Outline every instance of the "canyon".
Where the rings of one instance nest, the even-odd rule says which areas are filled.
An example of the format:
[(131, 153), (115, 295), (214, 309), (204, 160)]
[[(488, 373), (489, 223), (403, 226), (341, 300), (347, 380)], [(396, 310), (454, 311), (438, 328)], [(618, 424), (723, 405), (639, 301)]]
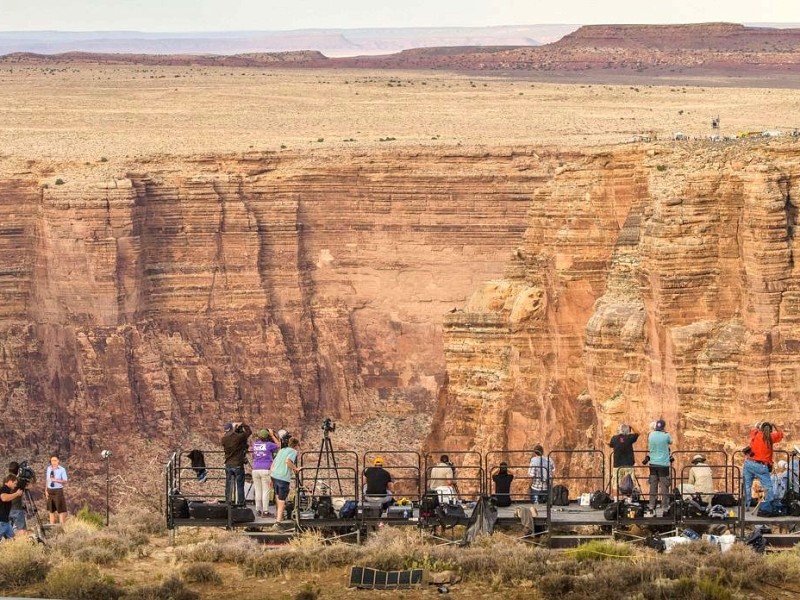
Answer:
[[(784, 427), (792, 444), (796, 431), (800, 287), (795, 261), (800, 144), (796, 137), (707, 140), (708, 116), (722, 113), (722, 135), (763, 127), (795, 127), (798, 99), (791, 89), (556, 84), (444, 74), (327, 71), (232, 72), (226, 68), (62, 66), (57, 69), (0, 66), (0, 410), (13, 428), (0, 444), (3, 459), (33, 458), (38, 467), (50, 451), (62, 452), (84, 495), (102, 479), (101, 447), (114, 450), (116, 478), (146, 473), (158, 494), (160, 467), (171, 448), (215, 447), (224, 421), (243, 419), (257, 426), (288, 427), (314, 449), (322, 417), (337, 420), (336, 446), (354, 449), (526, 450), (539, 441), (549, 448), (600, 448), (623, 419), (642, 431), (658, 416), (666, 419), (680, 449), (738, 449), (751, 422), (767, 418)], [(678, 127), (700, 140), (668, 141)], [(654, 140), (627, 143), (643, 131)]]

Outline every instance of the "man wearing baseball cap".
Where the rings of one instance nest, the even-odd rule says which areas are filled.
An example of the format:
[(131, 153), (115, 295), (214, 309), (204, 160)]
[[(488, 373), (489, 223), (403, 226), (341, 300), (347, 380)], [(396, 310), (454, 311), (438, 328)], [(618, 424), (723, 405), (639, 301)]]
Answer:
[(365, 489), (365, 500), (373, 502), (381, 501), (381, 509), (385, 510), (392, 504), (394, 485), (391, 474), (383, 468), (384, 459), (379, 456), (373, 459), (373, 466), (364, 470), (364, 477), (366, 482)]

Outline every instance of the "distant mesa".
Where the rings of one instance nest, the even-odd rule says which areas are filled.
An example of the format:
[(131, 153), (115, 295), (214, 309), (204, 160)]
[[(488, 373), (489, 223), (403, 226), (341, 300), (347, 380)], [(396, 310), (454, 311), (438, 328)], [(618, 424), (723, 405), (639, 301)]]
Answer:
[[(453, 34), (428, 35), (428, 41), (437, 39), (448, 42), (434, 47), (405, 48), (398, 52), (344, 57), (329, 55), (319, 49), (278, 52), (246, 52), (234, 54), (131, 54), (72, 52), (59, 54), (13, 53), (0, 58), (1, 62), (75, 62), (117, 64), (230, 66), (237, 67), (272, 67), (402, 69), (444, 69), (454, 71), (485, 71), (555, 73), (624, 73), (656, 76), (665, 74), (744, 75), (797, 74), (800, 67), (800, 28), (751, 27), (732, 23), (710, 23), (678, 25), (597, 25), (581, 27), (548, 44), (536, 46), (534, 40), (525, 38), (526, 43), (483, 45), (485, 40), (517, 38), (525, 32), (507, 30), (492, 36), (474, 36), (475, 44), (453, 43), (466, 37)], [(363, 34), (357, 47), (363, 47), (371, 37)], [(346, 37), (351, 43), (354, 34), (348, 33)], [(417, 40), (413, 35), (404, 41)]]

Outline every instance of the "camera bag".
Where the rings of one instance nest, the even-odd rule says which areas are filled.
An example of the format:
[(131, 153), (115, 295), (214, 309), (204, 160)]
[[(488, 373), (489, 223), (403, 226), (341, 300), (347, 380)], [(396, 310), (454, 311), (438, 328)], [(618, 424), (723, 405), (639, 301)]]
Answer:
[(569, 506), (569, 492), (567, 487), (561, 484), (553, 486), (551, 493), (552, 493), (552, 505), (557, 506)]
[(605, 492), (601, 490), (597, 490), (591, 495), (590, 502), (590, 507), (597, 510), (602, 510), (606, 508), (613, 501), (610, 495)]
[(717, 493), (712, 496), (710, 504), (713, 506), (716, 505), (720, 505), (727, 508), (734, 507), (738, 505), (738, 503), (734, 495), (730, 493)]

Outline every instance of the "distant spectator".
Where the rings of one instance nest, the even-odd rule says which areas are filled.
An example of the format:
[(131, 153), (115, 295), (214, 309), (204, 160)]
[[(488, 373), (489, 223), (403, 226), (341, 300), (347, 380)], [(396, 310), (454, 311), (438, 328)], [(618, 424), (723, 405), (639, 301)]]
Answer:
[(284, 515), (286, 501), (289, 495), (291, 481), (299, 471), (297, 464), (298, 449), (300, 445), (300, 441), (293, 437), (288, 440), (286, 447), (280, 449), (276, 455), (272, 465), (271, 474), (273, 487), (275, 491), (277, 508), (275, 528), (280, 528)]
[(501, 462), (497, 471), (492, 475), (492, 479), (494, 486), (494, 492), (493, 497), (498, 507), (507, 507), (511, 505), (511, 497), (510, 490), (514, 475), (508, 472), (508, 466), (506, 462)]
[(441, 455), (440, 460), (431, 470), (428, 488), (434, 490), (439, 487), (452, 487), (454, 484), (454, 469), (449, 459), (448, 455)]
[(631, 483), (631, 489), (628, 493), (632, 492), (634, 473), (634, 465), (635, 463), (633, 446), (639, 438), (639, 434), (633, 431), (629, 425), (622, 423), (619, 426), (617, 435), (613, 436), (608, 444), (613, 450), (613, 476), (612, 489), (616, 487), (618, 495), (620, 493), (619, 489), (625, 477), (629, 476)]
[(254, 484), (255, 508), (257, 516), (269, 515), (269, 500), (271, 488), (271, 470), (273, 459), (279, 448), (279, 440), (270, 429), (262, 429), (256, 434), (256, 438), (252, 444), (252, 454), (253, 458), (252, 469), (252, 476)]
[(691, 462), (693, 466), (689, 469), (688, 481), (683, 487), (682, 492), (684, 496), (691, 497), (699, 493), (703, 502), (708, 503), (715, 492), (713, 478), (712, 469), (707, 463), (705, 456), (697, 454), (693, 457)]
[(531, 503), (546, 503), (555, 469), (554, 462), (549, 458), (543, 456), (544, 452), (543, 447), (538, 444), (533, 447), (533, 455), (530, 461), (528, 474), (531, 479), (530, 494)]
[(245, 493), (244, 489), (245, 475), (244, 468), (248, 446), (248, 439), (252, 432), (251, 428), (246, 424), (238, 422), (233, 423), (228, 422), (223, 425), (224, 434), (221, 441), (224, 451), (224, 462), (226, 478), (225, 489), (226, 502), (245, 506)]
[(394, 485), (391, 474), (384, 468), (384, 461), (382, 457), (376, 457), (373, 462), (373, 466), (364, 470), (364, 477), (366, 482), (364, 491), (366, 500), (375, 502), (380, 501), (382, 510), (384, 510), (393, 503), (393, 497)]
[(661, 495), (662, 511), (669, 504), (670, 482), (670, 468), (671, 464), (670, 447), (672, 440), (671, 435), (666, 432), (666, 423), (662, 418), (655, 422), (655, 430), (650, 433), (648, 437), (649, 477), (649, 507), (651, 512), (655, 512), (657, 501), (657, 492)]

